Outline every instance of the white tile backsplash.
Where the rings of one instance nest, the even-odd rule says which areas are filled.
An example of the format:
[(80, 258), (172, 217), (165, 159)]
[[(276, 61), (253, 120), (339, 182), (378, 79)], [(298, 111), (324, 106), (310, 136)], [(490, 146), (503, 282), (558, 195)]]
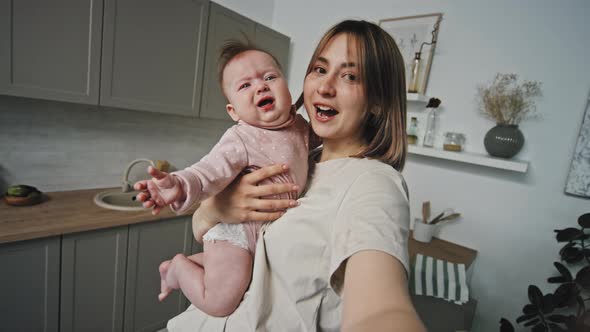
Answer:
[[(114, 186), (119, 186), (123, 172), (128, 163), (136, 158), (167, 159), (175, 169), (181, 169), (197, 161), (209, 151), (227, 128), (234, 123), (185, 117), (77, 104), (56, 102), (4, 96), (0, 96), (0, 190), (4, 191), (8, 184), (30, 184), (44, 191), (59, 191)], [(145, 177), (145, 165), (139, 164), (131, 171), (130, 178), (133, 182)]]

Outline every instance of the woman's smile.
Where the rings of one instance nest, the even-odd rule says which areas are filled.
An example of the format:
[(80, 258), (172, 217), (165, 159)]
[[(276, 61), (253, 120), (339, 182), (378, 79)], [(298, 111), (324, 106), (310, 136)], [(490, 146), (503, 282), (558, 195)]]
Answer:
[(325, 122), (329, 121), (335, 117), (338, 113), (338, 111), (333, 108), (333, 107), (325, 105), (319, 104), (315, 104), (315, 109), (316, 119), (321, 122)]

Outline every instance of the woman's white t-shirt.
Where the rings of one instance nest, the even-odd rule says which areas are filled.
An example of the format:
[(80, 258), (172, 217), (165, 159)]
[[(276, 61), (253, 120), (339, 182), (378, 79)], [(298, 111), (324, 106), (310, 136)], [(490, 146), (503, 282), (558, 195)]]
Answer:
[(299, 199), (300, 205), (287, 211), (282, 217), (265, 228), (257, 244), (252, 280), (241, 304), (230, 316), (221, 318), (208, 316), (191, 305), (187, 310), (169, 321), (167, 328), (170, 332), (188, 331), (339, 331), (342, 305), (340, 294), (343, 281), (345, 262), (351, 255), (364, 250), (377, 250), (385, 252), (398, 259), (408, 272), (407, 240), (409, 231), (409, 206), (406, 187), (402, 176), (390, 166), (377, 160), (350, 158), (344, 158), (317, 163), (307, 193)]

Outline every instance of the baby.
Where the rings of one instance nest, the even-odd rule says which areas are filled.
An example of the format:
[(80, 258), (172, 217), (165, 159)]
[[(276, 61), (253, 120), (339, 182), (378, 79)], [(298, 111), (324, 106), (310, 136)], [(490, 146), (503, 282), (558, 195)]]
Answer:
[[(150, 167), (151, 179), (135, 183), (135, 189), (144, 191), (136, 197), (147, 206), (155, 206), (154, 213), (158, 212), (163, 206), (170, 205), (175, 212), (181, 213), (189, 209), (192, 205), (218, 193), (231, 183), (241, 172), (273, 164), (286, 164), (290, 166), (288, 173), (272, 178), (273, 182), (297, 184), (299, 189), (297, 194), (282, 195), (282, 198), (296, 199), (305, 186), (308, 168), (307, 160), (310, 143), (314, 147), (320, 143), (302, 116), (296, 114), (286, 82), (278, 63), (272, 55), (255, 47), (232, 41), (222, 49), (219, 65), (219, 74), (222, 90), (229, 102), (226, 107), (227, 112), (237, 124), (228, 129), (214, 148), (197, 163), (183, 170), (169, 174)], [(197, 308), (212, 316), (227, 316), (236, 309), (249, 285), (252, 271), (253, 257), (258, 236), (263, 224), (250, 222), (239, 224), (217, 224), (204, 235), (204, 252), (187, 257), (180, 254), (160, 265), (161, 285), (160, 302), (173, 290), (180, 288), (185, 295)]]

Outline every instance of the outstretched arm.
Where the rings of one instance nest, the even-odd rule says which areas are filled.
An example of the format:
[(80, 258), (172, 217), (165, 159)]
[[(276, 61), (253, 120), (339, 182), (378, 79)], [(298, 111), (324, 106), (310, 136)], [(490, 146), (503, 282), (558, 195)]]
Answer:
[(152, 214), (158, 214), (161, 210), (161, 209), (178, 200), (184, 200), (185, 197), (182, 185), (176, 178), (168, 173), (160, 171), (150, 165), (148, 168), (148, 172), (152, 177), (152, 179), (139, 181), (134, 184), (134, 189), (141, 191), (137, 196), (138, 201), (143, 202), (143, 206), (146, 208), (152, 208)]
[(426, 331), (414, 308), (409, 295), (405, 270), (401, 263), (394, 257), (381, 251), (371, 250), (365, 250), (352, 255), (346, 263), (346, 269), (343, 290), (343, 302), (342, 331), (380, 331), (421, 332)]

